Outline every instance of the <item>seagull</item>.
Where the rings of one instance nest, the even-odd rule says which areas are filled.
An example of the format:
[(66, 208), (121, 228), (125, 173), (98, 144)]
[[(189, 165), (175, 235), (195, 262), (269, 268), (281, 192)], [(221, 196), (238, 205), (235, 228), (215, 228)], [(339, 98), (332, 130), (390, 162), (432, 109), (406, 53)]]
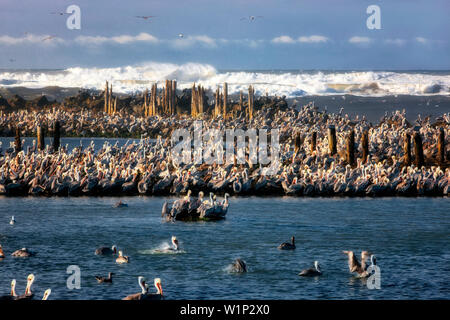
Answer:
[(148, 19), (156, 17), (157, 16), (136, 16), (134, 17), (146, 20), (150, 20)]
[(14, 225), (15, 224), (15, 220), (14, 216), (12, 216), (10, 221), (10, 225)]
[(42, 39), (42, 41), (50, 40), (56, 37), (55, 35), (51, 35), (49, 36), (48, 36)]
[(184, 38), (184, 34), (181, 33), (179, 34), (178, 35), (179, 38)]
[(257, 17), (253, 16), (248, 16), (250, 17), (244, 17), (239, 20), (243, 21), (241, 20), (247, 20), (248, 18), (249, 22), (253, 22), (254, 21), (258, 18), (263, 18), (263, 16), (255, 16)]
[(70, 13), (60, 12), (50, 12), (50, 14), (55, 14), (63, 16), (64, 15), (68, 14)]

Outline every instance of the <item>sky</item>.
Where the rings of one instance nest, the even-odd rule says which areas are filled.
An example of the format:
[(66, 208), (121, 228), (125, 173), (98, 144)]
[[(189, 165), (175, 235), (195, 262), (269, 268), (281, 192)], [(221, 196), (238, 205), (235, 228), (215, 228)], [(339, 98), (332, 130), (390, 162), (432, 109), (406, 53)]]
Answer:
[[(317, 69), (346, 70), (414, 70), (427, 69), (450, 70), (450, 0), (332, 0), (312, 1), (290, 0), (157, 0), (0, 0), (0, 68), (118, 67), (153, 62), (182, 64), (190, 62), (209, 64), (220, 70), (272, 70), (276, 69), (301, 70)], [(65, 12), (70, 5), (76, 5), (81, 9), (80, 29), (68, 29), (66, 24), (69, 14), (60, 15), (54, 13)], [(366, 22), (370, 15), (366, 11), (371, 4), (380, 7), (381, 29), (368, 29)], [(155, 16), (146, 20), (136, 16)]]

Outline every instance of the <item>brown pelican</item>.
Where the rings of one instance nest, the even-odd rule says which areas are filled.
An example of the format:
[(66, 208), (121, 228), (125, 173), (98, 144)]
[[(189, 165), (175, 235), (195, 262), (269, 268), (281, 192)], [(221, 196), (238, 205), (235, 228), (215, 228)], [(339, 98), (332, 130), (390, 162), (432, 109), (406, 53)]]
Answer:
[(96, 255), (113, 255), (117, 253), (117, 246), (115, 245), (114, 244), (111, 248), (107, 247), (101, 247), (96, 249), (95, 252)]
[(141, 276), (139, 276), (138, 279), (138, 283), (141, 289), (141, 292), (139, 293), (129, 295), (122, 299), (123, 300), (142, 300), (142, 297), (147, 294), (147, 290), (145, 284), (145, 278)]
[(26, 248), (22, 248), (22, 249), (17, 250), (12, 253), (11, 255), (15, 257), (30, 257), (35, 255), (36, 254), (30, 251)]
[(163, 294), (161, 282), (161, 279), (159, 278), (155, 278), (154, 281), (154, 285), (157, 291), (155, 292), (157, 293), (148, 293), (148, 286), (145, 282), (145, 280), (144, 279), (144, 284), (147, 292), (146, 293), (142, 298), (142, 300), (160, 300), (164, 299)]
[(320, 269), (319, 262), (317, 261), (314, 262), (314, 267), (302, 270), (299, 274), (299, 276), (303, 276), (308, 277), (318, 276), (322, 275), (322, 273)]
[(128, 204), (125, 203), (120, 200), (120, 201), (115, 204), (114, 207), (117, 208), (128, 207)]
[(27, 278), (27, 285), (25, 291), (25, 292), (23, 295), (17, 296), (16, 300), (24, 300), (33, 299), (34, 295), (31, 290), (31, 287), (35, 279), (35, 277), (33, 274), (29, 274)]
[(246, 263), (241, 259), (239, 258), (235, 260), (231, 266), (231, 271), (237, 273), (243, 273), (247, 272), (247, 268)]
[(6, 258), (5, 257), (1, 244), (0, 246), (0, 259)]
[(15, 300), (17, 299), (17, 295), (15, 291), (16, 281), (16, 279), (13, 279), (11, 282), (11, 288), (10, 295), (2, 296), (1, 295), (0, 300)]
[(148, 286), (144, 277), (140, 276), (138, 278), (138, 282), (141, 289), (141, 293), (132, 294), (122, 299), (125, 300), (159, 300), (163, 299), (163, 293), (161, 285), (161, 279), (159, 278), (155, 278), (154, 280), (154, 284), (158, 292), (154, 293), (148, 293)]
[(48, 290), (45, 290), (42, 300), (48, 300), (48, 296), (49, 297), (51, 293), (51, 289), (46, 289)]
[(362, 251), (361, 254), (361, 262), (360, 264), (357, 258), (353, 251), (343, 251), (344, 254), (347, 254), (348, 258), (348, 262), (349, 270), (352, 273), (356, 272), (357, 274), (358, 272), (358, 277), (366, 277), (369, 275), (365, 272), (366, 270), (366, 260), (371, 254), (367, 251)]
[(292, 250), (296, 249), (295, 242), (295, 238), (293, 235), (291, 238), (291, 243), (285, 242), (279, 245), (278, 248), (278, 249), (283, 250)]
[(109, 271), (108, 277), (99, 276), (95, 276), (95, 277), (99, 284), (100, 283), (112, 283), (112, 275), (114, 275), (114, 273), (110, 272)]
[(122, 264), (123, 263), (129, 263), (129, 258), (128, 256), (124, 256), (122, 251), (119, 251), (119, 255), (116, 260), (116, 263)]

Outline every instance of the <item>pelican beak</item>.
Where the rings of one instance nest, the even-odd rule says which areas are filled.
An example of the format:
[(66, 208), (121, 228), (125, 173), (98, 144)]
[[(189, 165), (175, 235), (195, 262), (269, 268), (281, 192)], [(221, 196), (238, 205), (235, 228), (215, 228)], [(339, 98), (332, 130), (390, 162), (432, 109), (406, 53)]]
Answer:
[(159, 283), (158, 281), (157, 286), (161, 295), (163, 295), (163, 292), (162, 287), (160, 281)]

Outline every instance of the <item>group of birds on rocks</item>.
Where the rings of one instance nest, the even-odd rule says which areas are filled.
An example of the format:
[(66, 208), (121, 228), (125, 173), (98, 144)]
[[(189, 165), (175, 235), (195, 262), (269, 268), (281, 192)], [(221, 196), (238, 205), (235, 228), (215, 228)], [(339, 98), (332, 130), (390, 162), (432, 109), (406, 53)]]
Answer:
[[(205, 194), (258, 195), (334, 196), (419, 196), (423, 195), (438, 196), (448, 195), (450, 188), (450, 169), (447, 164), (441, 165), (431, 161), (437, 157), (436, 142), (439, 131), (428, 119), (417, 121), (422, 139), (426, 166), (404, 165), (403, 137), (405, 133), (412, 133), (414, 129), (407, 121), (404, 112), (397, 111), (385, 116), (379, 126), (373, 126), (364, 118), (351, 119), (342, 113), (327, 113), (310, 104), (298, 111), (290, 108), (286, 111), (267, 109), (259, 110), (250, 122), (241, 117), (231, 120), (215, 119), (203, 120), (202, 125), (204, 129), (203, 145), (214, 144), (214, 137), (207, 137), (208, 129), (224, 130), (228, 128), (240, 129), (257, 128), (262, 129), (279, 128), (280, 153), (278, 158), (270, 164), (271, 174), (267, 175), (267, 166), (252, 163), (248, 158), (250, 146), (246, 146), (246, 158), (244, 163), (221, 161), (211, 164), (179, 163), (172, 155), (173, 146), (169, 135), (155, 139), (144, 138), (139, 141), (128, 142), (121, 146), (106, 141), (97, 152), (93, 141), (87, 146), (78, 145), (70, 152), (67, 145), (54, 152), (49, 145), (44, 151), (38, 151), (35, 143), (26, 150), (17, 151), (12, 147), (0, 151), (0, 194), (11, 195), (54, 195), (63, 196), (96, 195), (171, 195), (187, 194), (189, 189), (195, 194), (201, 191)], [(178, 118), (174, 117), (150, 117), (143, 121), (153, 121), (162, 128), (185, 128), (194, 132), (194, 118)], [(344, 154), (345, 136), (350, 129), (355, 132), (356, 165), (352, 166), (346, 162)], [(330, 124), (335, 125), (337, 138), (337, 154), (330, 155), (326, 131)], [(368, 127), (369, 135), (369, 156), (364, 164), (361, 158), (361, 136)], [(448, 141), (450, 131), (450, 115), (444, 114), (439, 120)], [(312, 132), (317, 132), (317, 147), (313, 150), (309, 137)], [(302, 144), (296, 148), (296, 136), (301, 136)], [(449, 154), (447, 142), (445, 154)]]
[(165, 202), (162, 209), (162, 217), (166, 217), (166, 221), (173, 221), (177, 220), (186, 221), (209, 220), (224, 220), (229, 207), (228, 193), (225, 193), (224, 200), (220, 202), (216, 200), (216, 196), (211, 192), (210, 193), (209, 200), (203, 200), (204, 195), (202, 191), (199, 192), (197, 200), (191, 197), (192, 190), (188, 190), (187, 195), (181, 199), (176, 200), (173, 203)]

